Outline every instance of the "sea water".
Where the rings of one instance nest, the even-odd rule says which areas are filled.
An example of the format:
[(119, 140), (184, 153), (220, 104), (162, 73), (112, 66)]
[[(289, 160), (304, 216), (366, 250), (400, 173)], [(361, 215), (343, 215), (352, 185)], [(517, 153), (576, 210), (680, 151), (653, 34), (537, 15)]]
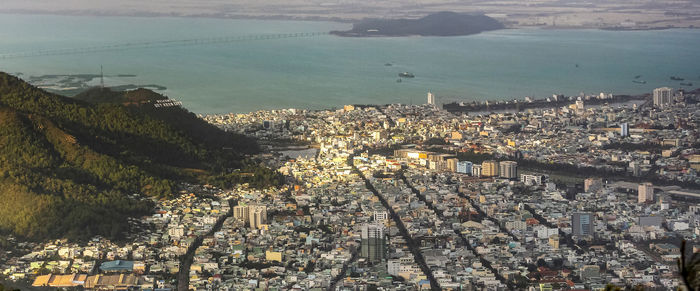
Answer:
[[(631, 31), (526, 29), (507, 29), (460, 37), (400, 37), (348, 38), (326, 35), (312, 37), (238, 41), (225, 43), (118, 50), (79, 54), (0, 59), (0, 72), (21, 73), (23, 77), (51, 74), (99, 74), (103, 65), (106, 85), (155, 84), (167, 87), (162, 93), (183, 102), (184, 106), (196, 113), (240, 113), (266, 109), (295, 108), (317, 109), (339, 107), (346, 104), (426, 103), (426, 92), (433, 91), (441, 103), (494, 99), (544, 98), (555, 94), (577, 95), (583, 93), (641, 94), (662, 86), (680, 88), (680, 81), (671, 81), (670, 76), (682, 77), (695, 88), (700, 85), (700, 30), (686, 29)], [(314, 32), (349, 29), (351, 24), (328, 22), (158, 17), (106, 17), (0, 14), (0, 54), (145, 42), (253, 35)], [(416, 76), (397, 82), (400, 72), (410, 72)], [(118, 78), (116, 74), (132, 74), (136, 77)], [(632, 80), (647, 81), (640, 85)], [(100, 84), (96, 78), (91, 84)]]

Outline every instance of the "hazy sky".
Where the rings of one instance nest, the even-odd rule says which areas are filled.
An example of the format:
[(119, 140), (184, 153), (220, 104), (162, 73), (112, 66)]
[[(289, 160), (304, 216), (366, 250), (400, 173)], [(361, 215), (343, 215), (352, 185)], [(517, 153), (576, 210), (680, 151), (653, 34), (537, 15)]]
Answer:
[(696, 0), (589, 0), (585, 1), (571, 0), (182, 0), (1, 0), (0, 12), (28, 12), (107, 15), (142, 15), (146, 14), (188, 16), (192, 15), (225, 17), (230, 16), (279, 16), (303, 18), (335, 18), (356, 19), (366, 17), (403, 17), (422, 16), (428, 13), (437, 11), (480, 12), (491, 14), (506, 14), (516, 17), (530, 17), (532, 22), (540, 21), (532, 17), (562, 16), (562, 22), (568, 14), (570, 21), (584, 21), (580, 18), (592, 18), (585, 21), (614, 18), (614, 21), (644, 21), (644, 18), (634, 16), (641, 14), (655, 15), (670, 20), (680, 14), (689, 19), (700, 18), (700, 1)]

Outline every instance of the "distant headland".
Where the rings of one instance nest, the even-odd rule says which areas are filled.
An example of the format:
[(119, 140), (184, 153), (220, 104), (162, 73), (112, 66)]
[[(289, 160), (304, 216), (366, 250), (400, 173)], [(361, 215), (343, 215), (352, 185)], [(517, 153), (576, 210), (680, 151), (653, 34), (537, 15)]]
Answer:
[(466, 14), (451, 12), (438, 12), (419, 19), (368, 19), (353, 24), (353, 29), (346, 31), (331, 31), (330, 33), (335, 35), (349, 37), (394, 36), (456, 36), (476, 34), (485, 31), (503, 29), (504, 25), (497, 20), (488, 16), (481, 14)]

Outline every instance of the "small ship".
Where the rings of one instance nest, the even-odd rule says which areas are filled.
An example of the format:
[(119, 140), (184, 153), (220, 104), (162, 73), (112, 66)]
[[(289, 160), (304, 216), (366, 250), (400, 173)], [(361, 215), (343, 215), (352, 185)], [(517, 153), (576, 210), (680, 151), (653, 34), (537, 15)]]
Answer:
[(680, 83), (681, 86), (693, 86), (693, 84), (689, 82), (685, 82), (687, 83)]
[(681, 78), (676, 76), (671, 76), (670, 79), (676, 81), (683, 81), (684, 79), (685, 78)]
[(632, 82), (639, 84), (646, 84), (647, 82), (643, 80), (639, 81), (641, 80), (633, 80)]
[(415, 76), (414, 74), (407, 72), (403, 72), (398, 74), (400, 76), (398, 77), (407, 78), (414, 78)]

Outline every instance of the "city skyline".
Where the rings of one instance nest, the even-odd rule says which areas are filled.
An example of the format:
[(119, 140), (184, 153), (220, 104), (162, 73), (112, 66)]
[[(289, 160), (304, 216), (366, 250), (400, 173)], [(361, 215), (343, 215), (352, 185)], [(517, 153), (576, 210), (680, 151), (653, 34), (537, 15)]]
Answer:
[(0, 12), (0, 290), (268, 290), (272, 291), (467, 290), (700, 290), (700, 105), (698, 36), (700, 1), (516, 1), (376, 0), (372, 1), (130, 0), (4, 0)]

